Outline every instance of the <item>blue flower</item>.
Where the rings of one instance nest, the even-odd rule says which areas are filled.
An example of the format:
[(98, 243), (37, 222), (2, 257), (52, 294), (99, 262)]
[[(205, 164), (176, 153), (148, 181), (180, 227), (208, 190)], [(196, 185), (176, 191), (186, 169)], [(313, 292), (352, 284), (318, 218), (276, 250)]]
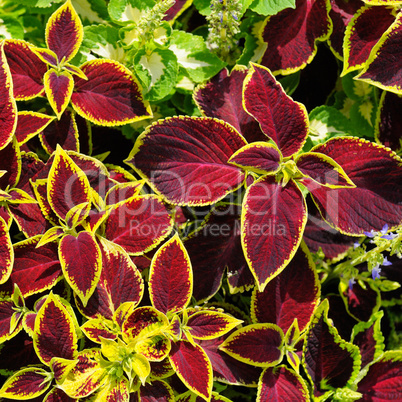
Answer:
[(379, 264), (377, 264), (374, 268), (373, 266), (372, 273), (372, 278), (375, 280), (379, 278), (380, 278), (381, 268), (380, 269)]
[(388, 266), (392, 265), (392, 262), (388, 261), (387, 257), (384, 257), (383, 261), (381, 265), (384, 266)]
[(353, 288), (353, 286), (356, 282), (354, 278), (350, 278), (352, 279), (349, 279), (349, 289), (352, 290)]

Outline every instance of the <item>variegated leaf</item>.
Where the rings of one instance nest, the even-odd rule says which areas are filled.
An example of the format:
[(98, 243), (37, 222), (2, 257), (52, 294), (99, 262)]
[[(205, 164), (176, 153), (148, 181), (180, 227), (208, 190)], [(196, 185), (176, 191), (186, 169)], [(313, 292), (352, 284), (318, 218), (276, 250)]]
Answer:
[(74, 320), (66, 308), (56, 296), (51, 293), (46, 300), (38, 312), (35, 322), (34, 333), (34, 348), (40, 360), (48, 366), (53, 357), (59, 357), (70, 360), (76, 358), (77, 352), (77, 336), (74, 324)]
[(92, 295), (101, 276), (102, 262), (101, 252), (93, 234), (85, 231), (79, 233), (76, 237), (72, 235), (65, 235), (61, 240), (59, 246), (59, 257), (65, 278), (71, 287), (78, 296), (85, 307)]
[(165, 314), (170, 314), (178, 312), (182, 310), (189, 304), (192, 294), (193, 281), (191, 263), (187, 252), (177, 233), (176, 235), (163, 245), (155, 254), (151, 263), (149, 282), (149, 292), (152, 305), (157, 309)]
[(14, 260), (14, 251), (7, 225), (5, 221), (0, 216), (0, 285), (5, 283), (9, 278), (11, 274), (13, 268)]
[(19, 145), (23, 144), (46, 128), (52, 121), (55, 118), (41, 113), (28, 111), (22, 111), (18, 112), (18, 116), (17, 125), (15, 133)]

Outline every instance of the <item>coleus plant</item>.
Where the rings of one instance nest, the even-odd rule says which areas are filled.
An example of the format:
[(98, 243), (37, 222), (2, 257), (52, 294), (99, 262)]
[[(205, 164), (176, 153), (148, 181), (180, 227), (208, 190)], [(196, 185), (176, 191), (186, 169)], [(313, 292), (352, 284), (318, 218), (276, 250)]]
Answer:
[[(397, 328), (398, 318), (391, 306), (400, 302), (401, 206), (401, 159), (391, 150), (400, 151), (399, 96), (385, 92), (379, 95), (370, 82), (353, 81), (350, 72), (341, 80), (347, 97), (365, 118), (366, 128), (350, 132), (364, 137), (369, 130), (382, 145), (346, 135), (346, 109), (338, 106), (336, 127), (326, 125), (324, 136), (309, 137), (331, 106), (308, 113), (304, 106), (287, 95), (304, 75), (292, 73), (306, 67), (315, 56), (317, 42), (327, 40), (338, 59), (342, 60), (342, 41), (376, 8), (393, 27), (389, 40), (397, 33), (395, 8), (351, 2), (308, 1), (241, 4), (228, 0), (210, 6), (204, 2), (167, 2), (116, 0), (109, 2), (68, 0), (57, 9), (45, 0), (25, 0), (11, 9), (14, 23), (22, 13), (27, 34), (1, 41), (0, 79), (2, 128), (0, 132), (0, 376), (0, 400), (178, 401), (295, 400), (401, 400), (401, 353), (392, 349), (396, 331), (389, 337), (388, 321)], [(106, 155), (88, 156), (98, 141), (99, 126), (119, 126), (151, 118), (151, 103), (154, 110), (163, 115), (185, 111), (192, 116), (168, 117), (149, 126), (138, 140), (126, 161), (133, 171), (101, 162)], [(236, 43), (240, 36), (224, 39), (237, 31), (246, 39), (241, 63), (260, 62), (221, 70), (240, 53), (223, 47), (217, 54), (222, 60), (208, 51), (205, 44)], [(193, 24), (194, 9), (211, 16), (208, 39), (180, 29)], [(35, 35), (24, 7), (43, 6), (44, 38), (39, 29)], [(32, 153), (37, 135), (47, 155)], [(284, 24), (296, 35), (290, 39), (282, 32)], [(280, 85), (274, 74), (290, 75)], [(119, 61), (97, 57), (114, 53)], [(194, 103), (189, 100), (194, 84), (201, 83), (193, 93)], [(124, 126), (124, 134), (139, 128)], [(381, 55), (380, 46), (369, 57)]]

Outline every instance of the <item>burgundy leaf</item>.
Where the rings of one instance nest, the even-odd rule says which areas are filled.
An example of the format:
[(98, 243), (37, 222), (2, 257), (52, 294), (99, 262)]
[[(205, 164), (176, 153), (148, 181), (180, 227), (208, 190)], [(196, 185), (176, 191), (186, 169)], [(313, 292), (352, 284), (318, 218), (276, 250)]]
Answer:
[(132, 166), (142, 174), (149, 178), (154, 187), (170, 201), (178, 205), (208, 205), (221, 199), (229, 193), (240, 186), (244, 179), (244, 173), (238, 168), (227, 163), (231, 155), (237, 150), (246, 144), (244, 139), (230, 125), (219, 120), (208, 118), (182, 117), (174, 117), (154, 124), (144, 133), (139, 138), (127, 161)]
[[(303, 105), (294, 101), (287, 95), (268, 69), (264, 67), (256, 65), (252, 65), (244, 84), (244, 105), (247, 111), (259, 121), (262, 131), (274, 141), (285, 158), (291, 156), (300, 150), (303, 146), (308, 135), (308, 122), (307, 111)], [(285, 117), (285, 116), (292, 116), (291, 120)]]

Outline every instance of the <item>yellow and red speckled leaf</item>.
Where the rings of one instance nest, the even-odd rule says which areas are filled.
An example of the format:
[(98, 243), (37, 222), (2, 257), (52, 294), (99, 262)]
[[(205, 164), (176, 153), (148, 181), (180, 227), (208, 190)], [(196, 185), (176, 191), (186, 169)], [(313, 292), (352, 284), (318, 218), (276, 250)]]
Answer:
[(146, 306), (142, 307), (139, 307), (126, 314), (122, 327), (123, 338), (127, 343), (143, 337), (148, 338), (152, 336), (161, 334), (163, 330), (167, 329), (169, 322), (166, 316), (162, 313), (150, 306)]
[(354, 15), (346, 28), (344, 42), (344, 65), (342, 75), (345, 75), (349, 72), (360, 69), (365, 66), (368, 59), (373, 48), (384, 33), (395, 20), (395, 12), (392, 8), (384, 7), (374, 7), (363, 5)]
[(185, 117), (173, 117), (155, 123), (138, 138), (136, 143), (126, 162), (140, 173), (140, 175), (149, 179), (153, 187), (171, 202), (180, 205), (189, 205), (194, 206), (209, 205), (223, 198), (230, 192), (239, 187), (244, 180), (245, 176), (241, 169), (226, 162), (239, 149), (246, 144), (244, 138), (230, 125), (220, 120), (209, 118)]
[(137, 121), (152, 117), (152, 113), (149, 103), (143, 99), (142, 93), (142, 89), (130, 70), (114, 60), (90, 60), (80, 67), (88, 80), (74, 76), (75, 81), (74, 92), (71, 99), (73, 106), (77, 113), (86, 119), (96, 124), (108, 126), (113, 126), (131, 123)]
[(9, 278), (11, 274), (13, 268), (14, 260), (14, 251), (7, 225), (5, 221), (0, 217), (0, 285), (5, 283)]
[(303, 242), (287, 267), (267, 285), (263, 292), (259, 292), (256, 287), (252, 295), (251, 304), (251, 318), (254, 323), (273, 323), (277, 325), (286, 333), (292, 324), (295, 318), (297, 318), (300, 331), (303, 331), (307, 326), (320, 300), (320, 284), (314, 262), (309, 251)]
[(35, 351), (42, 362), (48, 366), (53, 357), (59, 357), (71, 360), (76, 358), (77, 354), (77, 336), (74, 324), (74, 320), (68, 311), (57, 297), (51, 293), (47, 298), (45, 302), (39, 310), (35, 321), (34, 334), (33, 338)]
[(61, 389), (71, 398), (83, 398), (93, 393), (105, 383), (106, 370), (100, 366), (99, 359), (100, 350), (86, 350), (78, 354), (76, 358), (79, 361), (69, 373), (63, 383), (57, 386)]
[(47, 152), (51, 154), (55, 151), (58, 143), (65, 151), (79, 151), (79, 135), (75, 113), (74, 113), (67, 109), (61, 116), (59, 120), (54, 120), (48, 125), (44, 129), (39, 136), (42, 145)]
[(401, 61), (399, 52), (396, 50), (399, 48), (402, 38), (402, 14), (398, 13), (392, 25), (387, 29), (373, 48), (367, 61), (363, 69), (355, 78), (376, 86), (385, 90), (393, 92), (398, 94), (402, 94), (402, 72), (400, 67)]
[(220, 119), (225, 121), (232, 125), (248, 142), (263, 141), (267, 140), (266, 135), (262, 132), (258, 123), (254, 118), (247, 113), (242, 104), (242, 99), (243, 83), (248, 71), (244, 66), (234, 66), (232, 70), (229, 74), (227, 69), (223, 69), (207, 83), (199, 86), (195, 89), (193, 97), (203, 115)]
[(228, 161), (228, 162), (244, 169), (249, 170), (261, 174), (275, 174), (279, 169), (282, 158), (282, 155), (275, 145), (264, 142), (255, 142), (246, 145), (232, 155)]
[(304, 341), (302, 361), (308, 377), (314, 389), (314, 395), (317, 397), (324, 394), (328, 389), (341, 388), (351, 386), (355, 381), (360, 369), (361, 363), (361, 359), (358, 347), (342, 339), (328, 318), (328, 302), (326, 298), (318, 308), (315, 313)]
[(54, 117), (46, 115), (42, 113), (27, 111), (18, 112), (18, 117), (15, 135), (17, 139), (19, 145), (23, 144), (46, 128), (54, 119)]
[(243, 322), (227, 314), (217, 311), (206, 310), (202, 311), (199, 311), (189, 317), (186, 325), (187, 329), (193, 338), (205, 340), (217, 338), (225, 334)]
[(107, 339), (117, 340), (117, 334), (113, 327), (114, 323), (108, 320), (102, 318), (100, 319), (91, 319), (87, 321), (80, 327), (88, 339), (99, 344), (103, 342), (100, 337)]
[(172, 348), (169, 357), (169, 359), (176, 373), (179, 377), (189, 389), (207, 401), (211, 399), (213, 380), (211, 363), (207, 355), (199, 345), (195, 344), (194, 345), (187, 341), (182, 340), (177, 342), (172, 342)]
[(135, 347), (135, 351), (145, 357), (149, 361), (160, 362), (165, 359), (168, 355), (171, 349), (171, 343), (169, 339), (164, 335), (157, 335), (141, 340), (137, 343)]
[(284, 365), (281, 365), (274, 368), (267, 368), (260, 377), (256, 402), (275, 401), (288, 401), (309, 402), (310, 400), (309, 392), (306, 384), (302, 377), (298, 374)]
[(72, 5), (70, 0), (67, 0), (64, 4), (53, 13), (47, 22), (45, 36), (48, 48), (56, 54), (59, 62), (71, 60), (77, 53), (83, 39), (83, 27), (79, 17)]
[(250, 268), (256, 280), (260, 291), (264, 289), (268, 282), (280, 273), (289, 263), (298, 249), (307, 219), (307, 211), (304, 198), (300, 190), (292, 179), (284, 188), (277, 183), (273, 176), (263, 176), (248, 187), (243, 203), (241, 236), (244, 253)]
[(400, 225), (402, 221), (402, 207), (400, 200), (402, 177), (402, 160), (393, 152), (387, 148), (362, 139), (350, 137), (333, 138), (327, 142), (312, 149), (312, 151), (325, 154), (337, 162), (356, 186), (355, 188), (337, 189), (328, 189), (322, 186), (309, 186), (309, 189), (322, 216), (331, 226), (335, 227), (343, 233), (351, 235), (361, 235), (372, 230), (379, 231), (387, 224), (390, 230), (395, 227)]
[(284, 351), (283, 344), (284, 335), (282, 330), (276, 324), (252, 324), (238, 330), (230, 335), (220, 346), (220, 350), (222, 350), (239, 361), (259, 367), (269, 367), (277, 365), (282, 360)]
[[(268, 47), (261, 59), (261, 64), (268, 67), (275, 73), (290, 74), (303, 68), (313, 60), (317, 50), (317, 41), (323, 41), (327, 39), (332, 31), (332, 22), (329, 16), (330, 6), (329, 0), (296, 0), (296, 4), (294, 9), (290, 8), (285, 9), (273, 16), (268, 17), (262, 30), (262, 40), (268, 43)], [(286, 35), (283, 34), (284, 27), (286, 27)]]
[(44, 90), (43, 81), (43, 75), (47, 72), (47, 67), (33, 51), (30, 44), (22, 40), (10, 39), (6, 39), (4, 42), (4, 50), (11, 73), (13, 84), (13, 91), (15, 100), (29, 100), (41, 94)]
[(160, 247), (153, 257), (151, 264), (149, 278), (149, 292), (152, 305), (157, 309), (165, 314), (178, 312), (186, 308), (190, 301), (192, 296), (193, 280), (192, 269), (188, 254), (178, 235), (176, 233), (170, 240)]
[(126, 302), (131, 302), (131, 308), (136, 307), (142, 298), (144, 290), (144, 283), (141, 274), (123, 248), (101, 238), (99, 244), (102, 256), (102, 269), (100, 278), (92, 295), (89, 299), (87, 304), (84, 308), (81, 302), (77, 299), (77, 305), (80, 310), (86, 317), (112, 320), (116, 311)]
[(130, 391), (130, 386), (127, 379), (124, 377), (120, 377), (122, 378), (115, 379), (109, 382), (97, 392), (95, 398), (90, 400), (96, 401), (109, 402), (132, 402)]
[(0, 119), (2, 123), (0, 131), (0, 150), (6, 147), (12, 140), (17, 124), (17, 108), (13, 93), (13, 85), (11, 72), (9, 68), (4, 50), (4, 43), (2, 43), (0, 50)]
[(59, 218), (64, 220), (69, 210), (76, 205), (86, 202), (91, 203), (90, 192), (90, 185), (86, 175), (60, 146), (58, 146), (55, 155), (48, 177), (47, 196), (50, 205)]
[(77, 237), (71, 235), (67, 235), (62, 238), (59, 245), (59, 256), (65, 279), (80, 299), (83, 305), (86, 306), (89, 299), (93, 293), (100, 278), (102, 266), (102, 261), (101, 252), (93, 234), (89, 232), (84, 231), (79, 233)]
[(31, 399), (40, 396), (48, 390), (51, 384), (51, 374), (42, 368), (32, 367), (30, 368), (26, 368), (19, 371), (7, 379), (0, 391), (0, 397), (19, 400), (24, 399)]
[(298, 152), (303, 146), (307, 138), (309, 129), (308, 117), (306, 109), (301, 103), (296, 102), (285, 93), (282, 87), (275, 79), (270, 71), (265, 67), (253, 64), (244, 82), (243, 93), (243, 104), (245, 108), (260, 124), (262, 131), (275, 142), (284, 157), (290, 156)]
[(70, 73), (66, 71), (58, 72), (53, 69), (51, 69), (46, 72), (44, 76), (44, 80), (45, 92), (49, 102), (58, 119), (59, 119), (65, 110), (70, 101), (71, 96), (73, 92), (74, 86), (74, 80)]
[(300, 172), (311, 179), (319, 185), (323, 185), (330, 188), (353, 188), (355, 186), (346, 174), (340, 165), (326, 155), (315, 152), (308, 152), (300, 155), (295, 158), (295, 162)]
[(172, 229), (172, 220), (165, 206), (159, 197), (154, 195), (132, 197), (123, 202), (113, 206), (109, 211), (109, 214), (105, 222), (105, 237), (109, 240), (123, 247), (129, 254), (136, 255), (150, 251), (168, 236)]

